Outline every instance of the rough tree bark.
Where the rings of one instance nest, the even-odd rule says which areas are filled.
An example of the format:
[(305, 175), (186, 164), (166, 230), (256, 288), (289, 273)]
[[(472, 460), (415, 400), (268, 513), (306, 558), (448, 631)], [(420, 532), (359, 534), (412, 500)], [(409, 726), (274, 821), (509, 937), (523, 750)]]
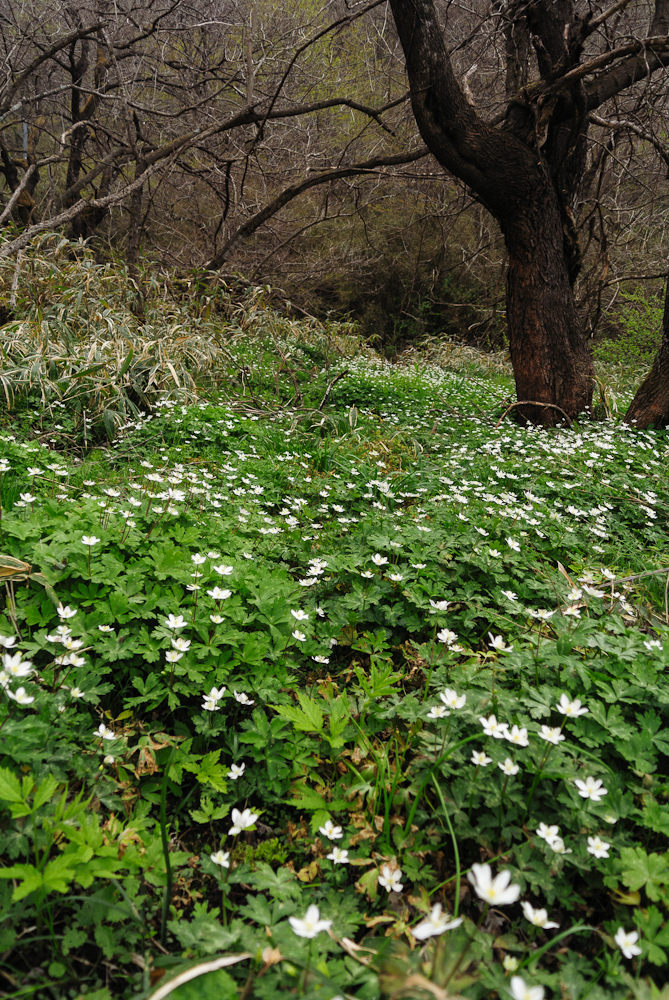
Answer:
[[(597, 18), (577, 15), (574, 0), (509, 0), (502, 7), (506, 19), (507, 87), (508, 108), (496, 123), (486, 123), (466, 97), (455, 75), (444, 37), (449, 15), (448, 6), (437, 9), (434, 0), (390, 0), (406, 63), (416, 121), (426, 145), (444, 167), (465, 182), (500, 224), (508, 250), (507, 299), (508, 335), (518, 397), (557, 405), (573, 418), (591, 406), (593, 366), (572, 290), (581, 264), (574, 217), (587, 147), (588, 112), (667, 62), (667, 1), (658, 0), (649, 32), (653, 41), (634, 42), (581, 62), (584, 42), (608, 13)], [(555, 409), (519, 408), (524, 419), (549, 425), (560, 419)], [(527, 84), (529, 47), (533, 48), (540, 77)]]

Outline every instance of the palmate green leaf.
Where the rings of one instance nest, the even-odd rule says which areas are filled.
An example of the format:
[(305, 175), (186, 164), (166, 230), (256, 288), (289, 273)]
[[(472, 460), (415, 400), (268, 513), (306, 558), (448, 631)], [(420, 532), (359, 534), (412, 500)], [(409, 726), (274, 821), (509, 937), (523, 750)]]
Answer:
[(655, 799), (645, 800), (643, 811), (641, 815), (641, 821), (645, 827), (663, 835), (669, 838), (669, 807), (660, 805)]
[(669, 926), (663, 913), (656, 907), (652, 905), (645, 910), (635, 909), (634, 916), (635, 922), (640, 931), (641, 945), (648, 960), (655, 965), (661, 966), (667, 963), (667, 955), (663, 948), (669, 947)]
[(0, 800), (8, 802), (20, 803), (24, 801), (24, 797), (20, 780), (14, 773), (5, 768), (0, 768)]
[(302, 691), (298, 691), (299, 709), (291, 706), (270, 706), (282, 717), (293, 723), (294, 727), (299, 731), (313, 733), (321, 733), (323, 729), (324, 714), (317, 702)]
[(626, 847), (621, 850), (620, 862), (622, 867), (621, 878), (624, 884), (629, 888), (634, 891), (644, 888), (650, 900), (657, 901), (664, 895), (662, 888), (669, 883), (669, 852), (662, 855), (655, 853), (648, 855), (643, 848)]
[(229, 767), (218, 763), (221, 752), (220, 748), (205, 755), (201, 762), (191, 761), (185, 761), (182, 765), (183, 769), (192, 773), (200, 783), (212, 785), (218, 791), (223, 792), (227, 791), (228, 783), (226, 777)]

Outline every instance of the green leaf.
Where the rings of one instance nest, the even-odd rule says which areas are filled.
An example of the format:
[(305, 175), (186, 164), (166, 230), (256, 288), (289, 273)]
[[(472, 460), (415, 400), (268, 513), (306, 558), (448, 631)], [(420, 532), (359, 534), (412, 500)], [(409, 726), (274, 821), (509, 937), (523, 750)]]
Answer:
[(644, 887), (649, 899), (656, 901), (661, 898), (662, 894), (660, 887), (666, 885), (669, 880), (669, 853), (662, 855), (654, 853), (649, 855), (641, 848), (633, 848), (629, 847), (621, 849), (622, 881), (627, 887), (634, 891), (638, 890)]
[(291, 706), (270, 706), (282, 717), (290, 721), (298, 731), (320, 733), (323, 729), (324, 715), (317, 702), (302, 691), (298, 691), (298, 700), (301, 707), (299, 709)]
[(21, 783), (18, 777), (12, 772), (4, 768), (0, 768), (0, 800), (19, 803), (24, 801), (24, 797), (22, 793)]

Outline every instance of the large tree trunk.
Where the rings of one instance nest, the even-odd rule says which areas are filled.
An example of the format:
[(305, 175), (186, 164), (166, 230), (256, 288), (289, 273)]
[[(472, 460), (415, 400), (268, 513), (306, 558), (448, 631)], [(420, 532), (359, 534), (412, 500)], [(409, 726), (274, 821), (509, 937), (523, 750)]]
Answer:
[[(425, 143), (442, 165), (469, 185), (502, 228), (509, 254), (507, 289), (507, 324), (518, 399), (549, 403), (551, 407), (519, 407), (520, 417), (535, 423), (554, 424), (563, 419), (554, 407), (559, 407), (572, 419), (591, 407), (594, 372), (581, 322), (577, 314), (572, 286), (581, 263), (570, 210), (580, 173), (582, 140), (587, 127), (584, 102), (579, 83), (571, 93), (545, 102), (538, 120), (522, 101), (514, 102), (502, 129), (486, 124), (465, 97), (453, 71), (434, 0), (390, 0), (405, 55), (415, 117)], [(549, 3), (536, 30), (543, 30), (545, 59), (552, 65), (569, 56), (563, 21), (553, 26)], [(566, 130), (559, 120), (566, 113), (571, 125)]]
[[(502, 225), (509, 254), (507, 278), (507, 327), (518, 401), (544, 401), (558, 406), (573, 418), (591, 407), (594, 369), (576, 307), (563, 244), (563, 234), (559, 206), (549, 178), (544, 177), (544, 184), (538, 188), (535, 199), (529, 204), (522, 206), (511, 222), (504, 220)], [(525, 406), (516, 408), (519, 419), (551, 426), (565, 419), (554, 409)]]
[(666, 285), (661, 345), (650, 372), (638, 390), (625, 416), (625, 422), (633, 425), (638, 429), (666, 427), (669, 423), (669, 278)]

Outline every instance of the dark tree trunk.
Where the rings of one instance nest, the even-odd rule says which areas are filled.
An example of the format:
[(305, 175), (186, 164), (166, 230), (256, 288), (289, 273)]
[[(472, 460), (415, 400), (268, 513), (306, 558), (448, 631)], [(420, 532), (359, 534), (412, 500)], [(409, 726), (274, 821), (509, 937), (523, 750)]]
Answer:
[[(536, 198), (521, 207), (512, 221), (502, 220), (502, 226), (509, 254), (507, 277), (507, 324), (510, 350), (518, 400), (544, 401), (558, 406), (573, 418), (591, 407), (594, 369), (575, 304), (563, 242), (563, 226), (556, 196), (549, 178), (537, 179)], [(556, 410), (533, 407), (518, 407), (516, 411), (521, 420), (550, 426), (564, 419)]]
[(625, 416), (625, 422), (634, 425), (636, 429), (660, 428), (669, 425), (669, 278), (665, 290), (665, 301), (663, 319), (661, 345), (650, 372), (638, 390)]
[[(406, 60), (415, 117), (426, 145), (444, 167), (465, 181), (500, 224), (508, 250), (507, 305), (508, 334), (518, 399), (545, 402), (561, 408), (572, 418), (591, 407), (594, 370), (576, 307), (572, 288), (580, 262), (577, 242), (574, 238), (571, 206), (578, 183), (585, 124), (585, 103), (578, 83), (573, 93), (547, 101), (538, 119), (535, 108), (514, 101), (502, 129), (486, 124), (467, 100), (456, 81), (433, 0), (390, 0)], [(553, 26), (551, 5), (540, 4), (543, 16), (533, 30), (542, 32), (544, 59), (551, 67), (570, 58), (563, 21)], [(521, 418), (535, 423), (554, 424), (563, 419), (555, 409), (535, 407), (518, 407)], [(507, 42), (522, 49), (525, 23), (520, 21), (518, 34)], [(568, 0), (560, 0), (561, 18), (569, 14)], [(512, 86), (521, 73), (514, 68), (506, 84)]]

